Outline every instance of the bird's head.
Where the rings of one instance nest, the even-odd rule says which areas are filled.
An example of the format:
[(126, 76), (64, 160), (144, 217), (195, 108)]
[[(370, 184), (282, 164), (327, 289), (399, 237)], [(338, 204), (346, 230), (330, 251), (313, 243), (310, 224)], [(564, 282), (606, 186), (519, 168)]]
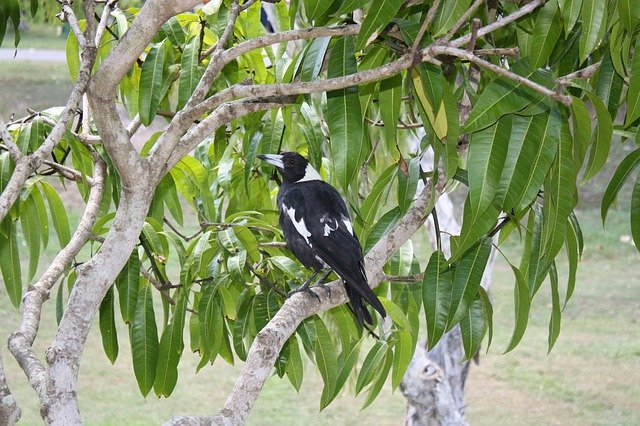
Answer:
[(294, 183), (315, 180), (321, 180), (319, 173), (313, 168), (306, 158), (295, 152), (285, 152), (281, 154), (266, 154), (258, 155), (257, 157), (270, 164), (274, 165), (281, 174), (282, 174), (284, 183)]

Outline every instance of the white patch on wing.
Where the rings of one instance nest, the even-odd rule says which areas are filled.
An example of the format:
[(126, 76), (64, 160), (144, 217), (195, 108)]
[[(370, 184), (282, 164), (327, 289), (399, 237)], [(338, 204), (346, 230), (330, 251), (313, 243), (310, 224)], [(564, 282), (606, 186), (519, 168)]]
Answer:
[[(320, 222), (325, 224), (324, 227), (324, 236), (328, 236), (331, 232), (336, 230), (338, 228), (338, 224), (336, 220), (329, 217), (327, 213), (321, 217)], [(332, 227), (328, 224), (332, 222), (335, 226), (336, 227)]]
[(354, 234), (353, 229), (352, 223), (350, 222), (348, 218), (344, 217), (343, 218), (342, 220), (348, 231), (352, 236)]
[(318, 180), (322, 180), (321, 176), (319, 174), (313, 167), (310, 163), (308, 163), (305, 170), (305, 175), (299, 180), (296, 182), (302, 182)]
[(307, 243), (311, 246), (311, 244), (308, 239), (311, 235), (306, 226), (304, 220), (304, 218), (300, 218), (300, 221), (297, 221), (295, 217), (295, 208), (287, 208), (287, 206), (283, 204), (283, 207), (289, 217), (298, 233), (304, 238)]

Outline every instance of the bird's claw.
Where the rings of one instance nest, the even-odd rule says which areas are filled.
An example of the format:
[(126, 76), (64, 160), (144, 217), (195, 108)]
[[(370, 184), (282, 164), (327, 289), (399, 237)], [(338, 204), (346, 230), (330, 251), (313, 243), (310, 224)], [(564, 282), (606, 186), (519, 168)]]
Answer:
[(306, 284), (301, 286), (293, 290), (292, 290), (287, 293), (287, 298), (288, 298), (299, 292), (306, 292), (312, 295), (320, 302), (320, 297), (310, 288), (308, 283)]
[(328, 293), (328, 297), (331, 298), (332, 292), (330, 287), (324, 283), (323, 282), (319, 282), (315, 284), (314, 287), (318, 287)]

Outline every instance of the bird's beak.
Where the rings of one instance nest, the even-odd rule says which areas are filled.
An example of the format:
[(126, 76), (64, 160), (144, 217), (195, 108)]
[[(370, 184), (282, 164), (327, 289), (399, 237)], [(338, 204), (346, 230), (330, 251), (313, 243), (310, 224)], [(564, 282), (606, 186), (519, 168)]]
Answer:
[(278, 154), (259, 154), (261, 155), (257, 155), (257, 157), (266, 162), (273, 165), (277, 168), (282, 171), (284, 167), (282, 159), (282, 155)]

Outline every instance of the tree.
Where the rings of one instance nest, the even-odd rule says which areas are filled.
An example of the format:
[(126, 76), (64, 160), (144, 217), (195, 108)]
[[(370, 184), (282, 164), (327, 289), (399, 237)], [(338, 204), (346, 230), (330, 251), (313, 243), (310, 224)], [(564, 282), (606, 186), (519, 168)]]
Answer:
[[(614, 130), (625, 138), (635, 138), (640, 110), (640, 43), (635, 43), (639, 9), (630, 2), (570, 1), (396, 1), (363, 2), (305, 0), (301, 2), (213, 1), (195, 12), (196, 0), (147, 0), (140, 9), (120, 10), (115, 0), (83, 2), (85, 19), (79, 19), (67, 0), (60, 0), (63, 16), (73, 29), (67, 47), (69, 71), (75, 83), (66, 106), (34, 113), (0, 126), (3, 150), (0, 154), (0, 266), (9, 297), (22, 311), (22, 322), (7, 343), (38, 396), (46, 423), (78, 424), (77, 375), (89, 327), (98, 312), (105, 353), (113, 361), (119, 352), (114, 313), (116, 301), (131, 338), (134, 370), (141, 392), (169, 396), (174, 388), (188, 321), (191, 349), (201, 357), (201, 368), (219, 358), (246, 362), (223, 408), (211, 418), (180, 417), (170, 423), (240, 423), (245, 420), (272, 369), (298, 389), (302, 379), (302, 353), (314, 359), (325, 384), (320, 407), (330, 404), (355, 368), (365, 334), (359, 330), (344, 304), (347, 299), (340, 282), (331, 282), (331, 291), (282, 297), (304, 274), (281, 243), (273, 201), (273, 170), (254, 161), (256, 154), (288, 150), (304, 151), (325, 177), (341, 189), (355, 215), (355, 227), (366, 250), (366, 272), (391, 317), (370, 331), (379, 335), (357, 373), (356, 392), (368, 389), (367, 405), (373, 401), (390, 374), (393, 387), (399, 386), (421, 333), (432, 349), (444, 334), (459, 324), (465, 360), (475, 356), (486, 334), (491, 342), (491, 303), (480, 283), (495, 237), (518, 239), (524, 250), (518, 266), (513, 263), (516, 324), (508, 351), (517, 345), (526, 329), (529, 307), (547, 276), (552, 292), (549, 329), (549, 350), (558, 338), (561, 315), (560, 285), (554, 260), (564, 248), (570, 264), (564, 304), (571, 298), (583, 240), (573, 211), (578, 199), (576, 184), (594, 177), (607, 159), (617, 110), (626, 105), (625, 119)], [(451, 237), (451, 255), (444, 254), (440, 240), (427, 265), (419, 265), (412, 240), (442, 194), (459, 186), (468, 187), (460, 235)], [(61, 314), (57, 332), (42, 361), (31, 347), (38, 332), (42, 305), (62, 278), (73, 284), (67, 298), (61, 283), (55, 296)], [(76, 229), (71, 233), (64, 205), (50, 180), (75, 181), (87, 205)], [(637, 149), (622, 162), (603, 199), (603, 218), (639, 159)], [(61, 250), (42, 276), (32, 285), (49, 222), (56, 231)], [(167, 119), (167, 131), (153, 135), (139, 151), (131, 143), (132, 135), (155, 119)], [(21, 18), (18, 0), (0, 3), (0, 36)], [(0, 411), (10, 420), (20, 415), (0, 370)], [(632, 195), (631, 230), (637, 244), (640, 240), (640, 183)], [(28, 273), (21, 272), (17, 226), (21, 227), (28, 249)], [(434, 152), (434, 171), (422, 172), (419, 160), (429, 146)], [(409, 149), (407, 141), (418, 126), (426, 131), (417, 153)], [(193, 211), (200, 223), (194, 234), (186, 232), (185, 209)], [(89, 259), (77, 254), (89, 241), (99, 247)], [(271, 33), (261, 23), (262, 7), (269, 9)], [(420, 329), (420, 311), (424, 312), (427, 327)], [(415, 196), (419, 180), (426, 188)], [(161, 302), (163, 319), (155, 317)], [(120, 105), (129, 117), (119, 116)]]

